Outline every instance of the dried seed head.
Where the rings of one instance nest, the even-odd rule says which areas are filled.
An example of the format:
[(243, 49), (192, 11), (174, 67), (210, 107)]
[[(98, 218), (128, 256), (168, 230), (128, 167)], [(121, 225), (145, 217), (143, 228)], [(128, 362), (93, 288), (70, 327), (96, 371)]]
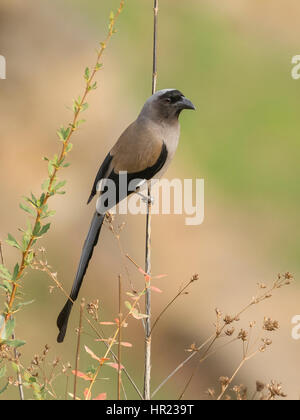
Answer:
[(270, 318), (265, 317), (264, 320), (263, 325), (263, 329), (270, 332), (275, 331), (279, 329), (279, 322)]
[(231, 328), (229, 328), (226, 330), (225, 331), (226, 336), (232, 336), (235, 331), (235, 328), (233, 327)]
[(215, 312), (218, 318), (221, 318), (222, 316), (222, 312), (217, 308), (216, 307)]
[(60, 360), (60, 359), (61, 358), (57, 357), (53, 360), (52, 365), (54, 368), (58, 365), (58, 364)]
[(248, 341), (247, 340), (248, 335), (247, 331), (246, 331), (242, 329), (238, 335), (238, 337), (236, 337), (244, 342)]
[(193, 275), (191, 279), (191, 283), (192, 282), (199, 280), (199, 273), (198, 275), (197, 273)]
[(269, 399), (274, 399), (277, 397), (281, 397), (286, 398), (287, 396), (282, 390), (282, 385), (273, 380), (272, 379), (271, 383), (266, 385), (267, 390), (268, 388), (269, 395)]
[(237, 385), (233, 387), (233, 391), (236, 393), (237, 400), (247, 400), (247, 387), (245, 387), (242, 383), (241, 385)]
[(227, 325), (232, 324), (230, 323), (234, 322), (234, 318), (230, 317), (232, 316), (226, 315), (224, 319), (224, 323)]
[(219, 379), (220, 385), (221, 383), (222, 388), (225, 387), (227, 387), (230, 383), (230, 379), (228, 377), (222, 376)]
[(263, 339), (262, 338), (263, 343), (267, 346), (270, 346), (272, 344), (272, 340), (271, 340), (267, 338)]

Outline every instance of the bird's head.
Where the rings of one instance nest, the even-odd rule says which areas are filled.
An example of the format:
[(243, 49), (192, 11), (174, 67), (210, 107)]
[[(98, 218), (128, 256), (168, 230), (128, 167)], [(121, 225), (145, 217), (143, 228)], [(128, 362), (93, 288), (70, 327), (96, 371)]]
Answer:
[(141, 114), (154, 119), (173, 120), (175, 117), (177, 120), (181, 112), (185, 109), (191, 110), (195, 110), (195, 107), (192, 102), (183, 95), (179, 90), (173, 89), (164, 89), (157, 92), (148, 99), (144, 106)]

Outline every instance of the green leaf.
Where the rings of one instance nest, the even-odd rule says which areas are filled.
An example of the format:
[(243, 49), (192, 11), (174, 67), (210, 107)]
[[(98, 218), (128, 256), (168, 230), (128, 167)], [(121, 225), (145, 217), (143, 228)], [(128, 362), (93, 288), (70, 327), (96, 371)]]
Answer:
[(0, 390), (0, 394), (4, 393), (8, 387), (9, 383), (8, 381), (5, 386), (1, 389)]
[(32, 301), (22, 302), (18, 303), (14, 308), (14, 312), (17, 312), (18, 311), (25, 306), (27, 306), (35, 302), (33, 301), (35, 300), (30, 300)]
[(0, 379), (3, 378), (6, 373), (6, 366), (2, 366), (4, 367), (0, 368)]
[(35, 216), (35, 212), (31, 207), (30, 209), (27, 205), (26, 207), (23, 203), (20, 203), (19, 205), (21, 209), (33, 216)]
[(2, 282), (2, 286), (1, 284), (0, 287), (9, 292), (10, 294), (12, 291), (12, 285), (9, 281), (3, 280)]
[(30, 251), (32, 252), (29, 252), (27, 256), (26, 261), (25, 261), (27, 265), (30, 265), (32, 263), (34, 256), (34, 251)]
[(67, 139), (70, 132), (70, 128), (65, 128), (62, 126), (57, 132), (57, 134), (60, 140), (65, 141)]
[(55, 188), (54, 186), (55, 191), (57, 191), (65, 185), (66, 185), (66, 182), (68, 181), (63, 181), (59, 182), (59, 183), (55, 185)]
[(3, 340), (2, 344), (5, 344), (11, 347), (17, 348), (22, 346), (26, 344), (26, 342), (21, 340)]
[(11, 280), (12, 279), (12, 275), (11, 274), (7, 268), (1, 264), (0, 265), (0, 277), (1, 277), (7, 280)]
[(89, 108), (87, 107), (89, 106), (88, 103), (83, 103), (81, 107), (82, 111), (84, 111)]
[(0, 338), (3, 340), (8, 340), (12, 336), (15, 326), (15, 321), (14, 319), (10, 319), (6, 321), (4, 328), (2, 328), (1, 336)]
[(89, 80), (90, 76), (90, 71), (88, 67), (86, 67), (84, 75), (84, 78), (87, 80)]
[(16, 363), (12, 361), (11, 364), (13, 370), (18, 373), (19, 372), (19, 368), (17, 364)]
[(0, 284), (0, 289), (3, 289), (6, 293), (10, 291), (8, 289), (4, 284)]
[[(97, 71), (101, 69), (103, 66), (103, 64), (101, 63), (97, 63), (95, 67), (95, 71), (96, 69)], [(96, 81), (94, 84), (97, 83)]]
[(12, 277), (12, 281), (15, 281), (18, 275), (19, 271), (19, 264), (17, 263), (14, 268), (13, 276)]
[(125, 305), (130, 311), (132, 308), (132, 306), (130, 302), (126, 301), (125, 300)]
[(45, 191), (48, 191), (49, 186), (50, 182), (50, 179), (49, 178), (45, 180), (42, 185), (42, 189)]
[(54, 173), (55, 168), (51, 160), (50, 162), (49, 160), (48, 165), (48, 173), (49, 177), (53, 177), (52, 176)]
[(18, 243), (16, 239), (10, 234), (8, 234), (8, 239), (6, 240), (6, 244), (7, 243), (12, 246), (18, 249), (21, 249), (21, 247)]
[(139, 320), (141, 319), (148, 318), (149, 316), (145, 314), (139, 313), (139, 311), (138, 310), (134, 308), (131, 313), (134, 318)]
[(49, 222), (48, 224), (44, 225), (40, 231), (38, 236), (40, 237), (45, 234), (46, 234), (49, 229), (51, 225)]
[(73, 144), (71, 143), (69, 143), (66, 148), (66, 151), (67, 153), (71, 151), (73, 147)]
[(82, 120), (77, 121), (75, 127), (77, 128), (82, 124), (86, 122), (86, 120), (84, 119), (80, 119)]
[(37, 222), (35, 225), (33, 232), (33, 236), (34, 236), (38, 237), (39, 235), (39, 233), (41, 226), (40, 222)]

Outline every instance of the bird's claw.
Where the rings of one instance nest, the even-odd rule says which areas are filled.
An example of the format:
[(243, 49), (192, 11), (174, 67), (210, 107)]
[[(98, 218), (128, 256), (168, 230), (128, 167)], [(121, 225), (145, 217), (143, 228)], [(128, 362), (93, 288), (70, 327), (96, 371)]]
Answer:
[(141, 197), (141, 199), (145, 204), (150, 205), (154, 205), (154, 198), (151, 196), (147, 196), (139, 192), (136, 193)]

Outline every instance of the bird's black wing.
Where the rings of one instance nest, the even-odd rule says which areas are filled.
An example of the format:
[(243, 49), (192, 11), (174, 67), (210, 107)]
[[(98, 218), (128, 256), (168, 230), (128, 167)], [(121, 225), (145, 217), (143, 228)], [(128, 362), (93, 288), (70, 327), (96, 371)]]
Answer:
[(92, 200), (95, 195), (96, 195), (97, 191), (97, 186), (99, 182), (100, 181), (104, 178), (107, 173), (109, 166), (113, 157), (112, 156), (109, 152), (102, 164), (96, 176), (92, 189), (90, 196), (87, 203), (88, 205)]
[[(146, 181), (152, 179), (162, 168), (166, 162), (168, 156), (168, 152), (165, 143), (163, 143), (160, 155), (154, 165), (148, 167), (141, 171), (132, 173), (128, 172), (124, 172), (120, 174), (114, 172), (114, 169), (106, 179), (113, 181), (115, 186), (115, 199), (112, 197), (109, 206), (104, 194), (103, 197), (104, 202), (101, 201), (101, 195), (100, 197), (100, 201), (97, 205), (97, 210), (104, 209), (108, 210), (112, 207), (117, 204), (133, 192), (138, 190), (142, 181)], [(103, 193), (108, 192), (106, 191), (110, 188), (104, 184)], [(119, 185), (125, 185), (124, 191)], [(121, 178), (126, 176), (126, 180)]]

